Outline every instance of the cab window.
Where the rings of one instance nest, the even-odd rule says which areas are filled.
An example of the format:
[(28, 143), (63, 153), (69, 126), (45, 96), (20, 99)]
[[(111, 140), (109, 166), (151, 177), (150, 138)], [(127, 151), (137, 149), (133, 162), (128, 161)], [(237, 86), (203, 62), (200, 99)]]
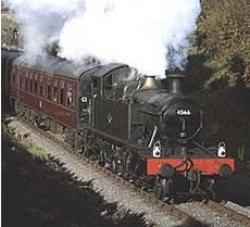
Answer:
[(113, 77), (112, 74), (109, 75), (104, 78), (104, 88), (103, 86), (104, 92), (104, 97), (107, 98), (111, 98), (113, 97), (112, 90)]

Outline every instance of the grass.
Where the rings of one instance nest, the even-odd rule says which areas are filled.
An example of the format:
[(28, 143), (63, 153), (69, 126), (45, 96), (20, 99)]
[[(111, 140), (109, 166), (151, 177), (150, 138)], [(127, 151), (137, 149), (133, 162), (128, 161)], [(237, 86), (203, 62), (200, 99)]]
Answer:
[(27, 147), (27, 149), (34, 157), (43, 161), (48, 161), (49, 159), (48, 154), (44, 149), (37, 145), (31, 142), (28, 142)]
[(11, 135), (14, 141), (19, 143), (25, 148), (26, 148), (29, 153), (35, 158), (45, 162), (49, 160), (48, 153), (41, 147), (36, 144), (32, 141), (29, 141), (28, 135), (26, 133), (26, 137), (25, 139), (23, 134), (22, 136), (18, 131), (16, 127), (11, 127), (3, 123), (2, 126), (3, 133), (6, 133)]

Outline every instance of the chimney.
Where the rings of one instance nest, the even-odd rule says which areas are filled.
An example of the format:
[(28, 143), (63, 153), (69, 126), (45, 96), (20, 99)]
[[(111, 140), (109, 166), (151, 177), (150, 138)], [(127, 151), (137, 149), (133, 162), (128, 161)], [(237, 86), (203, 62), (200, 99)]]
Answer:
[(143, 77), (145, 78), (141, 87), (140, 86), (140, 90), (154, 90), (159, 89), (159, 87), (155, 79), (155, 76), (147, 76)]
[(168, 84), (169, 92), (172, 93), (176, 94), (177, 93), (182, 93), (182, 89), (181, 87), (183, 79), (187, 78), (186, 77), (185, 75), (179, 74), (166, 74)]

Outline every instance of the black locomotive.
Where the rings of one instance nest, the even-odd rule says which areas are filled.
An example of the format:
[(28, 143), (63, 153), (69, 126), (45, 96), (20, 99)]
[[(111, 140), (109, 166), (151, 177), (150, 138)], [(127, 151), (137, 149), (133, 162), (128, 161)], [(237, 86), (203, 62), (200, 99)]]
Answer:
[(110, 64), (84, 63), (80, 65), (53, 57), (44, 57), (31, 61), (19, 52), (2, 49), (2, 74), (5, 87), (4, 91), (10, 98), (10, 102), (17, 114), (24, 119), (54, 133), (60, 134), (70, 146), (92, 159), (120, 174), (131, 179), (146, 178), (154, 181), (154, 188), (156, 196), (161, 199), (176, 191), (174, 186), (177, 179), (182, 176), (189, 185), (189, 192), (194, 193), (199, 192), (203, 189), (210, 190), (215, 178), (219, 176), (225, 177), (235, 170), (235, 163), (234, 159), (226, 157), (225, 148), (223, 143), (215, 150), (211, 151), (205, 148), (198, 142), (197, 137), (203, 126), (203, 111), (196, 102), (187, 98), (181, 91), (181, 82), (184, 76), (179, 74), (167, 74), (168, 89), (163, 87), (160, 80), (156, 80), (154, 76), (142, 76), (138, 74), (137, 70), (127, 65), (115, 63)]

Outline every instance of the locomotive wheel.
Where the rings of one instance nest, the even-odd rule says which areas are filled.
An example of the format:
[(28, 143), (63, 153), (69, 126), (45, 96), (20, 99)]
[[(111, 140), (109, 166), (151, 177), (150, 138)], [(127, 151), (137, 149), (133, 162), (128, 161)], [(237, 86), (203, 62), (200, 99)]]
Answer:
[(157, 199), (162, 200), (164, 199), (164, 182), (161, 180), (163, 179), (157, 178), (155, 182), (154, 188), (154, 192), (155, 196)]
[(132, 176), (133, 169), (134, 169), (132, 165), (133, 154), (130, 151), (124, 158), (123, 163), (124, 161), (123, 166), (123, 176), (126, 178), (131, 178)]
[(99, 159), (100, 149), (96, 143), (95, 140), (95, 138), (91, 138), (86, 144), (87, 145), (84, 145), (83, 155), (84, 155), (88, 158), (93, 161), (95, 161)]
[(94, 152), (91, 150), (92, 146), (91, 148), (91, 144), (92, 143), (88, 142), (87, 143), (83, 145), (82, 151), (82, 155), (88, 158), (91, 156), (91, 152)]
[(112, 172), (117, 173), (117, 168), (118, 170), (117, 166), (117, 163), (115, 159), (116, 158), (113, 158), (111, 164), (111, 168)]
[(89, 151), (87, 145), (84, 145), (82, 149), (82, 155), (88, 158), (89, 156)]
[(188, 179), (190, 183), (189, 190), (190, 193), (193, 194), (191, 193), (195, 193), (199, 190), (200, 186), (201, 176), (200, 172), (194, 171), (196, 170), (191, 169), (188, 174)]
[(99, 165), (104, 166), (105, 164), (105, 158), (104, 153), (101, 149), (98, 155), (98, 161)]
[(120, 154), (121, 150), (121, 148), (114, 145), (112, 145), (113, 156), (110, 164), (111, 165), (111, 169), (114, 173), (118, 173), (118, 175), (123, 175), (124, 171), (123, 161), (119, 159)]
[(168, 197), (168, 201), (171, 200), (174, 192), (173, 186), (173, 182), (172, 178), (170, 178), (166, 180), (165, 189), (165, 197)]
[(214, 189), (215, 182), (214, 179), (211, 179), (207, 180), (207, 185), (206, 189), (207, 193), (206, 198), (209, 199), (215, 200), (219, 202), (223, 202), (225, 200), (223, 199), (218, 197), (218, 193), (217, 196)]
[(165, 198), (173, 193), (173, 181), (170, 177), (169, 179), (163, 178), (156, 178), (156, 179), (154, 187), (154, 193), (157, 199), (162, 200), (166, 199)]

